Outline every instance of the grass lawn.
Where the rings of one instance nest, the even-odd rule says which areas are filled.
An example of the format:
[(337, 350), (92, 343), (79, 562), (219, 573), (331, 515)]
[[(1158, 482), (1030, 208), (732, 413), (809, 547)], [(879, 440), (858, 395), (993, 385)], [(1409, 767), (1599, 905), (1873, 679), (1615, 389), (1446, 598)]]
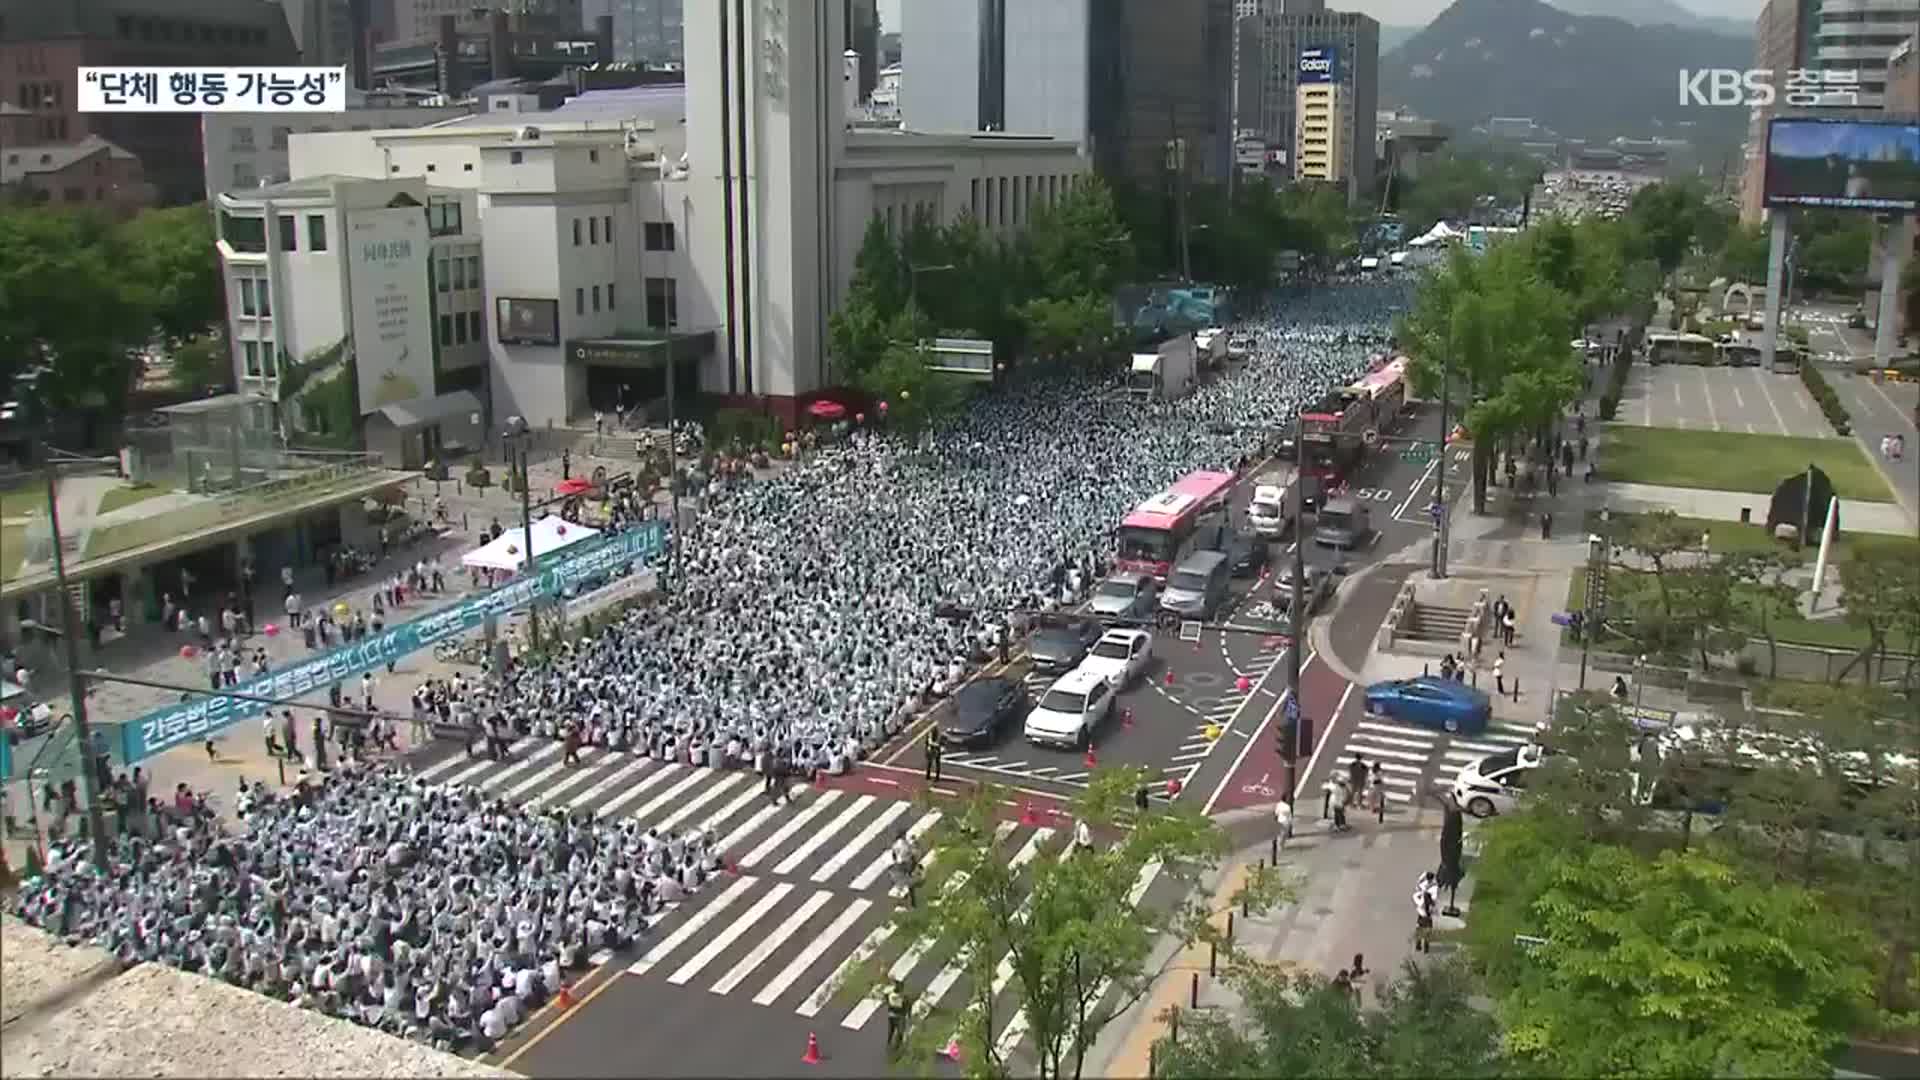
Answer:
[[(1796, 615), (1773, 620), (1775, 638), (1783, 644), (1790, 643), (1854, 651), (1864, 646), (1867, 639), (1866, 631), (1838, 619), (1809, 620)], [(1637, 594), (1643, 592), (1651, 594), (1655, 587), (1652, 574), (1623, 570), (1615, 566), (1609, 577), (1610, 608), (1617, 612), (1631, 609), (1634, 603), (1657, 603), (1650, 594), (1643, 601)], [(1572, 611), (1584, 607), (1586, 596), (1586, 573), (1573, 574), (1568, 591), (1565, 610)], [(1595, 647), (1605, 650), (1617, 647), (1631, 648), (1630, 642), (1621, 635), (1610, 635), (1595, 642)], [(1904, 636), (1896, 632), (1888, 635), (1887, 648), (1894, 652), (1908, 652), (1909, 645)], [(1751, 595), (1751, 589), (1736, 587), (1736, 596), (1743, 592)]]
[[(1792, 546), (1771, 537), (1763, 525), (1678, 516), (1675, 520), (1689, 532), (1705, 533), (1710, 536), (1709, 549), (1718, 555), (1773, 550), (1810, 566), (1817, 559), (1818, 544), (1806, 545), (1796, 551)], [(1879, 533), (1850, 533), (1842, 529), (1836, 537), (1831, 555), (1834, 566), (1849, 561), (1857, 551), (1887, 551), (1920, 565), (1920, 539)], [(1634, 514), (1614, 513), (1616, 536), (1624, 537)], [(1584, 523), (1588, 532), (1598, 532), (1600, 523), (1597, 512), (1589, 512)]]
[(1600, 447), (1601, 469), (1606, 479), (1623, 482), (1765, 494), (1770, 494), (1781, 480), (1814, 464), (1826, 472), (1840, 497), (1878, 502), (1892, 502), (1892, 493), (1854, 440), (1642, 427), (1624, 424), (1608, 424)]
[(102, 515), (162, 495), (169, 493), (169, 489), (149, 485), (131, 486), (111, 489), (102, 496), (97, 512)]
[(6, 489), (0, 492), (0, 518), (32, 516), (39, 513), (43, 513), (46, 505), (46, 495), (44, 487), (35, 486)]
[(0, 527), (0, 581), (10, 580), (19, 568), (24, 557), (26, 533), (26, 526), (5, 525)]

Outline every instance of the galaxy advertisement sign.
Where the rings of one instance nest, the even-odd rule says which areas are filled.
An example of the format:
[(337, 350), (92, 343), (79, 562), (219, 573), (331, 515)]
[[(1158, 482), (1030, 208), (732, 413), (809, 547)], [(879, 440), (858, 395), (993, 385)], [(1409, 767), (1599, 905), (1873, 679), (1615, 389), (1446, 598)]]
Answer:
[(1337, 52), (1335, 48), (1323, 46), (1304, 49), (1299, 53), (1297, 64), (1298, 82), (1303, 84), (1320, 83), (1331, 83), (1337, 81)]

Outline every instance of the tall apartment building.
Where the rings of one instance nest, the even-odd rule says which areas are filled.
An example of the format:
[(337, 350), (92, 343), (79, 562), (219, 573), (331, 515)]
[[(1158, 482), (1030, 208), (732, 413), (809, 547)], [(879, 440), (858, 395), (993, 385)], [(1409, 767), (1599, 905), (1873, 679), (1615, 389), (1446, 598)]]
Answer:
[(1819, 0), (1808, 66), (1825, 71), (1856, 71), (1859, 85), (1859, 108), (1879, 108), (1889, 88), (1888, 65), (1892, 53), (1920, 30), (1920, 0)]
[(454, 16), (456, 31), (463, 34), (483, 34), (490, 29), (490, 15), (495, 10), (507, 10), (513, 32), (580, 33), (591, 24), (583, 15), (582, 0), (512, 0), (511, 4), (498, 0), (382, 0), (390, 6), (391, 36), (384, 44), (392, 46), (414, 44), (432, 45), (438, 43), (440, 18), (449, 15)]
[(293, 64), (300, 58), (278, 0), (0, 0), (0, 98), (32, 114), (10, 120), (12, 141), (45, 145), (76, 143), (95, 135), (137, 157), (160, 202), (183, 203), (199, 200), (205, 190), (198, 114), (81, 113), (78, 109), (78, 68), (85, 66), (249, 66)]
[(928, 131), (994, 131), (1047, 135), (1080, 143), (1104, 176), (1155, 186), (1165, 177), (1168, 140), (1185, 140), (1187, 169), (1196, 177), (1225, 177), (1231, 153), (1230, 49), (1231, 0), (904, 0), (900, 112), (908, 127)]
[(351, 62), (354, 44), (354, 32), (348, 0), (280, 0), (302, 64), (313, 66), (347, 65)]
[[(1920, 115), (1920, 33), (1916, 33), (1895, 49), (1888, 61), (1882, 107), (1888, 117), (1911, 121)], [(1902, 219), (1877, 226), (1868, 269), (1869, 282), (1878, 284), (1881, 275), (1885, 243), (1904, 244), (1904, 264), (1920, 258), (1920, 217), (1909, 215)], [(1913, 328), (1906, 323), (1907, 305), (1899, 302), (1894, 308), (1894, 333), (1897, 339)], [(1865, 310), (1878, 312), (1877, 290), (1870, 290)]]
[(1328, 10), (1325, 0), (1269, 2), (1255, 5), (1235, 23), (1234, 129), (1285, 147), (1294, 178), (1341, 184), (1353, 203), (1369, 194), (1374, 183), (1379, 42), (1379, 23), (1363, 14)]

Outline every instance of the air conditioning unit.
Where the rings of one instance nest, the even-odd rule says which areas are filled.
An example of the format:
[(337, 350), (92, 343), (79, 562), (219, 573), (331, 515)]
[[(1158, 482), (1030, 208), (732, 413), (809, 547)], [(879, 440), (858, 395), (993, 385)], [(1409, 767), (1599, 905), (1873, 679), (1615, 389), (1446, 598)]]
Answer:
[(521, 128), (518, 133), (517, 138), (521, 141), (538, 141), (541, 135), (540, 129), (535, 126), (529, 125)]

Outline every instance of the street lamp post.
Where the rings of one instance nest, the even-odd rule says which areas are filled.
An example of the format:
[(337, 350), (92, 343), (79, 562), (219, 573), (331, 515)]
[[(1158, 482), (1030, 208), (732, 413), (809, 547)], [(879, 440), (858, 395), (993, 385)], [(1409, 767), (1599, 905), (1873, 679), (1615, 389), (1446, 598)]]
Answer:
[[(526, 573), (530, 576), (537, 573), (537, 558), (531, 526), (530, 471), (530, 444), (532, 431), (524, 417), (516, 415), (508, 418), (502, 437), (504, 444), (518, 444), (517, 455), (523, 531), (523, 542), (526, 546)], [(536, 652), (541, 646), (538, 602), (529, 604), (529, 640), (531, 646)]]
[(1432, 565), (1433, 577), (1444, 580), (1447, 576), (1448, 521), (1449, 509), (1447, 486), (1448, 457), (1451, 452), (1450, 433), (1450, 365), (1443, 355), (1441, 376), (1440, 449), (1438, 460), (1436, 502), (1439, 510), (1434, 511)]
[(70, 702), (76, 738), (80, 745), (80, 778), (87, 807), (87, 820), (95, 866), (102, 872), (109, 870), (110, 860), (94, 762), (95, 749), (87, 707), (85, 679), (81, 669), (78, 640), (82, 627), (66, 574), (57, 500), (57, 464), (50, 463), (47, 468), (46, 491), (58, 602), (61, 609)]
[[(1307, 606), (1304, 590), (1304, 461), (1294, 474), (1294, 532), (1293, 555), (1290, 566), (1290, 587), (1287, 703), (1284, 708), (1292, 715), (1282, 718), (1280, 755), (1285, 766), (1285, 802), (1291, 808), (1295, 799), (1298, 782), (1298, 763), (1302, 752), (1307, 719), (1302, 709), (1301, 680), (1301, 653), (1305, 628), (1304, 610)], [(1302, 444), (1305, 426), (1296, 413), (1296, 447)]]

